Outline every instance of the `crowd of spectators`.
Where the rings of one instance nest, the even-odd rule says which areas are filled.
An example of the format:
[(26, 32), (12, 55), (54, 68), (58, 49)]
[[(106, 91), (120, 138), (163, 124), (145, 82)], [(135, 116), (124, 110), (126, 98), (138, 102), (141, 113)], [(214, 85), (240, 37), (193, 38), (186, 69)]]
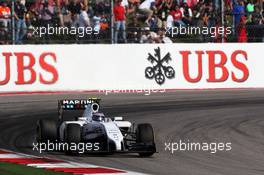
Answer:
[[(90, 39), (96, 40), (109, 38), (110, 32), (111, 7), (109, 0), (36, 0), (15, 0), (14, 11), (13, 18), (14, 16), (15, 36), (15, 43), (19, 44), (31, 42), (32, 43), (51, 43), (57, 40), (65, 43), (70, 42), (75, 42), (81, 39), (77, 36), (67, 36), (65, 35), (61, 36), (47, 35), (43, 38), (37, 38), (40, 36), (34, 34), (35, 29), (39, 27), (46, 27), (50, 26), (57, 27), (75, 28), (82, 27), (90, 27), (95, 30), (98, 31), (99, 35), (91, 35), (84, 39), (86, 41)], [(12, 9), (11, 0), (0, 0), (0, 41), (3, 45), (12, 42), (12, 38), (11, 9)]]
[[(11, 0), (0, 0), (0, 44), (7, 44), (11, 43), (13, 38), (16, 44), (29, 43), (56, 43), (60, 42), (65, 43), (88, 41), (106, 42), (123, 43), (160, 43), (183, 42), (220, 42), (224, 41), (239, 42), (259, 42), (264, 40), (264, 17), (263, 6), (264, 0), (224, 0), (224, 23), (222, 23), (222, 15), (221, 4), (222, 0), (15, 0), (14, 11), (14, 22), (15, 30), (12, 30), (12, 19)], [(49, 26), (64, 27), (68, 28), (75, 27), (91, 27), (100, 33), (100, 35), (88, 35), (83, 38), (73, 35), (46, 35), (42, 38), (34, 34), (35, 28)], [(190, 26), (205, 27), (209, 28), (222, 26), (227, 27), (232, 27), (232, 34), (227, 35), (226, 33), (212, 37), (210, 34), (192, 35), (185, 35), (169, 36), (168, 29), (180, 26)], [(111, 14), (111, 4), (113, 1), (113, 14)], [(113, 29), (110, 24), (113, 19)], [(113, 37), (111, 37), (111, 30), (113, 30)]]
[[(119, 6), (123, 7), (123, 11), (114, 10), (114, 14), (116, 22), (115, 31), (115, 42), (151, 43), (181, 42), (182, 39), (187, 39), (191, 42), (221, 42), (225, 41), (240, 42), (260, 41), (264, 42), (264, 26), (263, 0), (224, 0), (224, 23), (222, 23), (222, 19), (221, 0), (142, 0), (115, 0), (115, 9)], [(210, 34), (196, 36), (181, 36), (171, 37), (168, 33), (168, 28), (178, 27), (181, 26), (192, 26), (205, 27), (209, 28), (222, 26), (227, 29), (228, 25), (232, 30), (232, 34), (227, 35), (224, 31), (222, 35), (217, 35), (211, 38)], [(123, 20), (121, 27), (118, 17), (122, 13), (123, 13), (122, 21)]]

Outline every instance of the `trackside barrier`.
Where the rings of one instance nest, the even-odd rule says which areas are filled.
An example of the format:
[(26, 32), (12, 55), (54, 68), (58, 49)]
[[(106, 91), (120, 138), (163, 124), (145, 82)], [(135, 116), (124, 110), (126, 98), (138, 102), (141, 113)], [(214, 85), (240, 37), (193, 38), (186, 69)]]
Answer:
[(17, 92), (60, 91), (129, 90), (154, 89), (188, 89), (233, 88), (264, 88), (264, 59), (262, 54), (264, 47), (263, 43), (241, 44), (230, 43), (226, 44), (165, 44), (159, 45), (153, 44), (137, 45), (139, 44), (99, 45), (32, 45), (0, 46), (0, 93)]

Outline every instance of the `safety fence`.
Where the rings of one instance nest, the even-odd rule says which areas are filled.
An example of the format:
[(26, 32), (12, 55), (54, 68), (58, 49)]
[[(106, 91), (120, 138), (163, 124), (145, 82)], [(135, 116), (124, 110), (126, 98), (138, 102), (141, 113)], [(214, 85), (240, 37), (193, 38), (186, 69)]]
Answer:
[[(241, 42), (264, 42), (264, 24), (260, 25), (248, 25), (243, 28), (247, 35), (239, 35), (239, 28), (229, 27), (217, 28), (219, 27), (204, 27), (192, 26), (184, 27), (162, 28), (136, 27), (127, 27), (123, 34), (123, 30), (116, 32), (115, 28), (110, 28), (98, 31), (94, 31), (94, 29), (90, 27), (86, 28), (72, 27), (49, 27), (25, 28), (23, 37), (20, 43), (15, 43), (17, 42), (12, 40), (20, 36), (16, 32), (13, 37), (12, 29), (3, 27), (0, 28), (0, 44), (70, 44), (96, 44), (119, 43), (203, 43), (212, 42), (216, 43), (227, 42), (240, 42), (239, 37), (244, 37), (244, 41)], [(117, 43), (113, 37), (117, 34), (118, 36)], [(21, 28), (19, 33), (23, 32)], [(125, 34), (125, 40), (123, 37)]]
[[(148, 16), (140, 12), (138, 5), (129, 3), (125, 20), (121, 23), (117, 24), (114, 20), (113, 6), (115, 5), (114, 1), (106, 0), (97, 1), (93, 0), (89, 1), (89, 6), (87, 0), (83, 0), (84, 4), (71, 5), (73, 1), (69, 0), (67, 4), (58, 4), (59, 1), (51, 0), (38, 0), (27, 0), (25, 6), (26, 12), (20, 12), (25, 15), (19, 17), (14, 15), (17, 7), (16, 1), (6, 0), (8, 1), (0, 1), (0, 44), (70, 44), (75, 43), (79, 44), (96, 43), (187, 43), (230, 42), (264, 42), (264, 25), (263, 8), (260, 3), (256, 3), (253, 12), (241, 12), (234, 12), (235, 6), (224, 1), (218, 1), (211, 5), (201, 2), (190, 8), (192, 15), (187, 18), (185, 17), (180, 20), (170, 20), (171, 14), (174, 11), (172, 6), (166, 18), (161, 17), (158, 9), (151, 9), (152, 16)], [(244, 17), (242, 22), (240, 17)], [(76, 11), (75, 7), (80, 9)]]

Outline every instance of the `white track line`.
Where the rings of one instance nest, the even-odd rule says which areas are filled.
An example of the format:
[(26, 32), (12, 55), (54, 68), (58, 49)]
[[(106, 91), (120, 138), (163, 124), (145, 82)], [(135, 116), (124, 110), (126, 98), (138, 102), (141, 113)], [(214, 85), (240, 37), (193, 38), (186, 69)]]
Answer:
[(0, 158), (32, 158), (29, 156), (22, 155), (16, 154), (8, 153), (6, 154), (0, 154)]
[(98, 167), (98, 166), (87, 164), (80, 164), (72, 163), (68, 162), (70, 163), (54, 163), (38, 164), (30, 164), (26, 165), (29, 166), (39, 168), (66, 168), (64, 167), (71, 168), (94, 168)]
[(146, 174), (136, 172), (128, 171), (127, 171), (124, 173), (103, 173), (89, 174), (82, 174), (85, 175), (148, 175)]

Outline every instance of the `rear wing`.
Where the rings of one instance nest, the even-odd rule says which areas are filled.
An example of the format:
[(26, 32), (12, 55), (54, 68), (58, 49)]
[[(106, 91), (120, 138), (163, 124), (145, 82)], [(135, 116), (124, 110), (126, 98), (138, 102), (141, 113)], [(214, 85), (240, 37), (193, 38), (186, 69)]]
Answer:
[(59, 100), (58, 103), (58, 108), (61, 108), (63, 110), (85, 110), (89, 104), (98, 103), (96, 104), (100, 105), (100, 100), (102, 99), (96, 98), (90, 98), (88, 99), (67, 99)]
[(63, 111), (68, 110), (84, 110), (89, 106), (92, 104), (98, 104), (98, 108), (99, 107), (101, 99), (97, 98), (89, 98), (87, 99), (68, 99), (58, 100), (58, 111), (59, 119), (62, 120), (63, 118)]

